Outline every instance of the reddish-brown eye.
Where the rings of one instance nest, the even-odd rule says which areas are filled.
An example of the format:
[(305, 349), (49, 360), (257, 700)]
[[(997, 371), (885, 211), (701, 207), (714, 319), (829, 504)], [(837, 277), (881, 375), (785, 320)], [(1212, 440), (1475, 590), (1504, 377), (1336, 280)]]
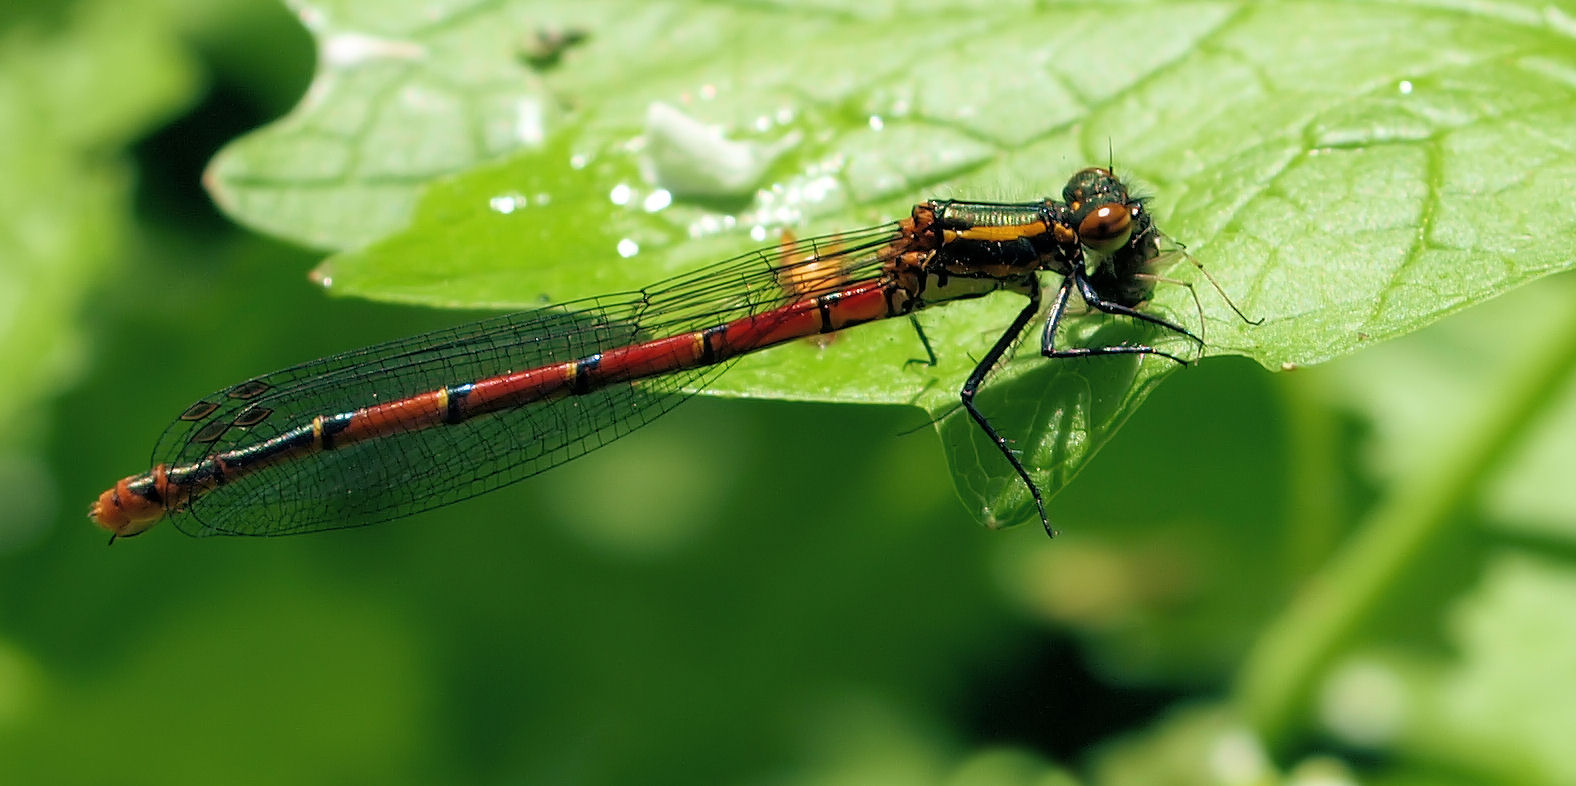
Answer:
[(1121, 248), (1128, 240), (1132, 231), (1132, 213), (1126, 206), (1121, 204), (1107, 204), (1096, 208), (1079, 223), (1078, 232), (1081, 242), (1086, 246), (1100, 253), (1111, 253)]

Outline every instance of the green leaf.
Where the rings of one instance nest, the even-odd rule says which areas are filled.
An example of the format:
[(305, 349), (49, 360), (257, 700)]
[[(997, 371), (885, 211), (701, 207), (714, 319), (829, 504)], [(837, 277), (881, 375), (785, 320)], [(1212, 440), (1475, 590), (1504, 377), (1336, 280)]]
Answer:
[(1480, 773), (1489, 783), (1564, 784), (1576, 777), (1576, 766), (1569, 754), (1569, 729), (1576, 725), (1576, 688), (1567, 676), (1576, 660), (1576, 626), (1563, 611), (1576, 605), (1576, 582), (1566, 562), (1523, 551), (1507, 550), (1492, 558), (1478, 585), (1452, 606), (1446, 620), (1450, 660), (1413, 646), (1398, 650), (1397, 645), (1353, 655), (1333, 671), (1323, 692), (1321, 714), (1331, 731), (1350, 745), (1389, 750), (1435, 769)]
[[(1576, 152), (1559, 130), (1576, 126), (1576, 53), (1569, 14), (1539, 7), (1318, 3), (1133, 3), (1120, 6), (906, 3), (845, 14), (794, 4), (736, 7), (690, 3), (479, 4), (448, 10), (345, 2), (302, 7), (326, 56), (312, 92), (292, 116), (232, 146), (213, 166), (215, 196), (240, 220), (314, 245), (361, 248), (330, 259), (323, 278), (343, 294), (447, 306), (521, 307), (643, 286), (664, 276), (768, 242), (786, 225), (802, 235), (899, 218), (913, 201), (931, 197), (1022, 199), (1057, 193), (1071, 171), (1109, 158), (1124, 177), (1148, 186), (1160, 227), (1188, 247), (1259, 326), (1239, 321), (1189, 264), (1169, 271), (1195, 288), (1162, 287), (1151, 309), (1207, 330), (1207, 355), (1244, 354), (1271, 368), (1320, 362), (1411, 331), (1514, 286), (1570, 266), (1576, 255), (1576, 218), (1565, 208)], [(1021, 303), (1000, 297), (926, 312), (921, 322), (941, 361), (932, 368), (905, 362), (924, 355), (912, 329), (902, 323), (863, 327), (822, 348), (798, 344), (748, 358), (711, 390), (716, 394), (921, 405), (937, 419), (966, 501), (985, 522), (1014, 523), (1034, 517), (1025, 490), (996, 450), (955, 408), (957, 387)], [(1049, 495), (1073, 477), (1171, 368), (1165, 360), (1106, 359), (1048, 364), (1026, 351), (993, 378), (981, 400)], [(1164, 337), (1093, 319), (1072, 331), (1076, 341)], [(544, 58), (542, 49), (567, 30), (585, 38)]]
[[(1468, 512), (1508, 457), (1530, 440), (1548, 412), (1559, 404), (1566, 384), (1576, 371), (1576, 313), (1566, 307), (1551, 324), (1553, 334), (1525, 344), (1514, 365), (1498, 374), (1492, 393), (1444, 423), (1455, 435), (1444, 447), (1424, 457), (1393, 482), (1348, 539), (1310, 581), (1293, 604), (1268, 627), (1251, 652), (1238, 683), (1241, 700), (1258, 727), (1274, 746), (1286, 746), (1296, 731), (1314, 683), (1341, 650), (1347, 648), (1367, 629), (1376, 628), (1404, 585), (1413, 590), (1433, 585), (1428, 597), (1448, 596), (1454, 583), (1440, 581), (1472, 563), (1460, 550)], [(1390, 632), (1418, 626), (1425, 619), (1413, 608), (1401, 618), (1385, 621)]]
[[(1457, 422), (1502, 397), (1505, 378), (1530, 355), (1544, 351), (1565, 327), (1575, 282), (1556, 278), (1481, 306), (1424, 334), (1373, 349), (1328, 370), (1325, 394), (1330, 404), (1353, 409), (1375, 425), (1375, 439), (1367, 454), (1372, 476), (1384, 479), (1401, 478), (1459, 438), (1459, 429), (1439, 429), (1439, 423)], [(1576, 399), (1568, 396), (1539, 421), (1526, 443), (1511, 454), (1508, 464), (1498, 468), (1480, 503), (1493, 526), (1568, 540), (1576, 536), (1576, 488), (1566, 482), (1569, 468), (1576, 465), (1576, 445), (1568, 436), (1576, 431)]]
[(1251, 730), (1228, 705), (1200, 704), (1173, 711), (1141, 732), (1103, 745), (1094, 757), (1091, 782), (1100, 786), (1213, 786), (1217, 784), (1251, 784), (1265, 786), (1357, 782), (1349, 765), (1331, 756), (1312, 755), (1281, 772)]
[(810, 713), (814, 722), (803, 724), (814, 731), (804, 733), (803, 763), (773, 780), (786, 786), (839, 786), (843, 784), (919, 784), (939, 786), (1078, 786), (1078, 779), (1027, 752), (1009, 748), (988, 748), (961, 754), (955, 751), (958, 746), (931, 723), (922, 709), (896, 706), (865, 695), (837, 695), (816, 703)]
[(1565, 562), (1526, 556), (1504, 556), (1491, 565), (1478, 592), (1458, 607), (1449, 625), (1462, 659), (1435, 690), (1420, 696), (1417, 731), (1421, 738), (1448, 750), (1452, 742), (1492, 755), (1513, 772), (1541, 775), (1521, 782), (1569, 783), (1576, 778), (1576, 763), (1570, 756), (1566, 731), (1576, 724), (1576, 685), (1564, 678), (1576, 662), (1576, 622), (1556, 610), (1576, 608), (1576, 581)]

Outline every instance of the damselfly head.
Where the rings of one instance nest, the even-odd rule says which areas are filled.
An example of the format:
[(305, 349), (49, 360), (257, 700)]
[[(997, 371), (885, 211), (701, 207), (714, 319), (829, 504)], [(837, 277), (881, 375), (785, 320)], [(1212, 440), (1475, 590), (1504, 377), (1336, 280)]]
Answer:
[(1093, 275), (1102, 268), (1109, 268), (1116, 276), (1125, 277), (1139, 270), (1159, 253), (1159, 234), (1144, 206), (1144, 199), (1130, 194), (1126, 186), (1109, 169), (1090, 167), (1076, 173), (1063, 188), (1071, 222), (1085, 251), (1084, 265), (1087, 273)]

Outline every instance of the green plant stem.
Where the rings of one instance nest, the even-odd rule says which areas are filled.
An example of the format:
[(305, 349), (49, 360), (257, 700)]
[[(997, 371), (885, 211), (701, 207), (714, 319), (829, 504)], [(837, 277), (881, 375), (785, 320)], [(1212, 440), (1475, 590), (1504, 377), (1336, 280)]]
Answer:
[(1344, 487), (1340, 454), (1340, 424), (1332, 410), (1306, 384), (1306, 375), (1283, 374), (1278, 377), (1281, 399), (1284, 403), (1286, 428), (1291, 454), (1297, 457), (1287, 488), (1286, 547), (1282, 564), (1289, 577), (1295, 582), (1314, 575), (1336, 549), (1351, 511)]
[(1284, 750), (1303, 727), (1312, 694), (1328, 666), (1364, 626), (1387, 591), (1414, 570), (1427, 569), (1422, 559), (1428, 545), (1465, 520), (1461, 515), (1510, 450), (1519, 443), (1561, 391), (1563, 382), (1576, 373), (1576, 308), (1560, 314), (1530, 355), (1503, 376), (1498, 394), (1482, 399), (1489, 408), (1476, 419), (1462, 418), (1454, 444), (1397, 481), (1352, 538), (1310, 582), (1283, 615), (1270, 625), (1249, 655), (1235, 691), (1238, 704), (1272, 750)]

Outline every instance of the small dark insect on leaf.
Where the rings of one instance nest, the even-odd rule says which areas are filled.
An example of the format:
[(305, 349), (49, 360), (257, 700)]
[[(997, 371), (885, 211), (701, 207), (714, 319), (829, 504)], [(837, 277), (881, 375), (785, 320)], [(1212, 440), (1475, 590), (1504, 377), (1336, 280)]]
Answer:
[(589, 35), (587, 30), (576, 28), (558, 28), (545, 26), (539, 28), (522, 43), (519, 54), (523, 61), (537, 71), (544, 71), (557, 66), (565, 52), (583, 42)]

